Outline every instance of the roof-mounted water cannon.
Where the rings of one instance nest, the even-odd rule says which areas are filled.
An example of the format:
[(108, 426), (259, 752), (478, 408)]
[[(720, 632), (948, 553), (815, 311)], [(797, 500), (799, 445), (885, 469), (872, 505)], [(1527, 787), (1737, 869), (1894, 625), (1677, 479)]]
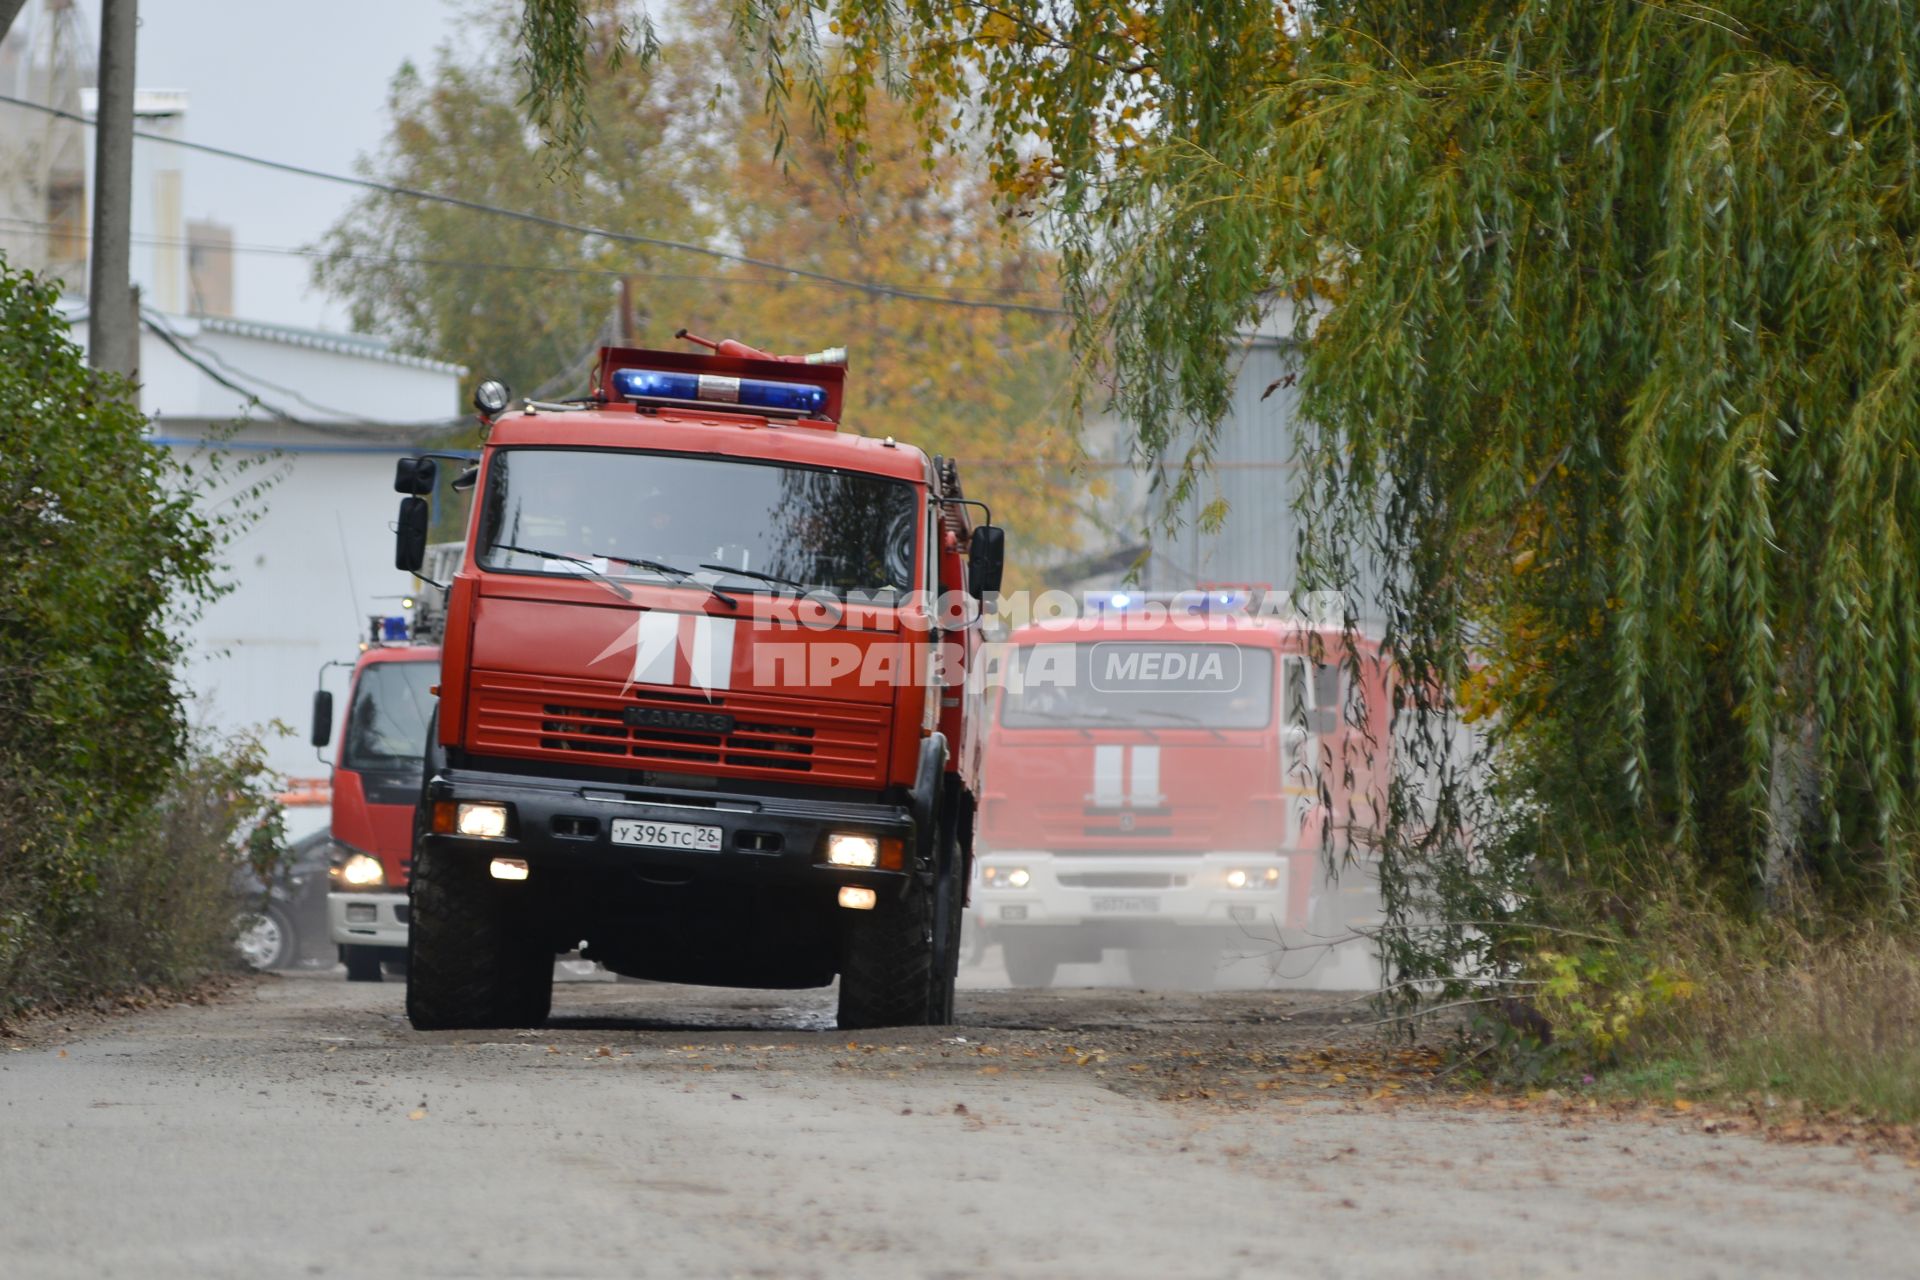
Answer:
[(732, 339), (711, 341), (682, 328), (675, 332), (675, 337), (705, 347), (716, 354), (750, 359), (810, 365), (846, 365), (847, 354), (845, 347), (832, 347), (799, 356), (779, 355), (763, 351)]

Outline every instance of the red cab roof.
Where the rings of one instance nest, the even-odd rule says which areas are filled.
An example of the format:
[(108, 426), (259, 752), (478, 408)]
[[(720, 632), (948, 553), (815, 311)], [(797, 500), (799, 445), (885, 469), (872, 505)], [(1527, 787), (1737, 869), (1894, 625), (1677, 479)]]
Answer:
[(755, 414), (667, 407), (648, 409), (621, 402), (564, 410), (508, 411), (495, 420), (487, 442), (492, 447), (528, 446), (619, 449), (714, 455), (860, 472), (925, 483), (929, 470), (927, 456), (913, 445), (763, 418)]

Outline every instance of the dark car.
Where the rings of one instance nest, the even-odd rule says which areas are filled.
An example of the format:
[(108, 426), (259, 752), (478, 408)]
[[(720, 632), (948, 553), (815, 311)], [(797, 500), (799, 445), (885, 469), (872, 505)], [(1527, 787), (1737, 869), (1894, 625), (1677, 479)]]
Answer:
[(336, 846), (325, 828), (293, 843), (287, 863), (271, 885), (263, 887), (257, 875), (248, 867), (235, 872), (235, 890), (249, 913), (236, 942), (243, 958), (256, 970), (330, 966), (336, 959), (336, 949), (329, 939), (326, 915), (329, 862)]

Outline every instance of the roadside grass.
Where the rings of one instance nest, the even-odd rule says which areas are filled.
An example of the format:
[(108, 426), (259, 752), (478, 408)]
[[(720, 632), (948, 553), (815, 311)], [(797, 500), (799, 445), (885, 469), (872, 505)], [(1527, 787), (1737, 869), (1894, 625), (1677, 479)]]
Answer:
[(1639, 1097), (1747, 1099), (1761, 1116), (1792, 1102), (1825, 1114), (1901, 1124), (1920, 1123), (1920, 946), (1914, 938), (1878, 926), (1822, 936), (1780, 921), (1742, 927), (1719, 922), (1654, 939), (1668, 953), (1663, 962), (1690, 976), (1691, 994), (1665, 1006), (1626, 1042), (1596, 1083), (1606, 1090)]

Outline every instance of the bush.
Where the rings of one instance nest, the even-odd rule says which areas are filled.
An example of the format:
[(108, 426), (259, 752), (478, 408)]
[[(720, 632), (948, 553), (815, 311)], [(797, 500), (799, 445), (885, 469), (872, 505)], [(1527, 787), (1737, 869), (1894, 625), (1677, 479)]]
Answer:
[(0, 1016), (43, 1000), (73, 998), (135, 986), (180, 988), (236, 962), (235, 937), (243, 916), (259, 906), (259, 893), (250, 887), (275, 871), (284, 852), (282, 814), (271, 795), (278, 788), (255, 739), (194, 742), (153, 803), (124, 829), (101, 835), (84, 850), (87, 881), (79, 891), (49, 892), (47, 880), (23, 866), (0, 871)]
[(40, 1000), (75, 996), (136, 982), (184, 982), (215, 961), (214, 935), (233, 929), (233, 904), (227, 896), (237, 834), (254, 826), (261, 772), (258, 751), (190, 744), (177, 677), (181, 628), (217, 593), (215, 556), (234, 524), (200, 511), (198, 479), (147, 436), (129, 383), (89, 369), (55, 309), (56, 287), (0, 260), (0, 828), (0, 1015)]

